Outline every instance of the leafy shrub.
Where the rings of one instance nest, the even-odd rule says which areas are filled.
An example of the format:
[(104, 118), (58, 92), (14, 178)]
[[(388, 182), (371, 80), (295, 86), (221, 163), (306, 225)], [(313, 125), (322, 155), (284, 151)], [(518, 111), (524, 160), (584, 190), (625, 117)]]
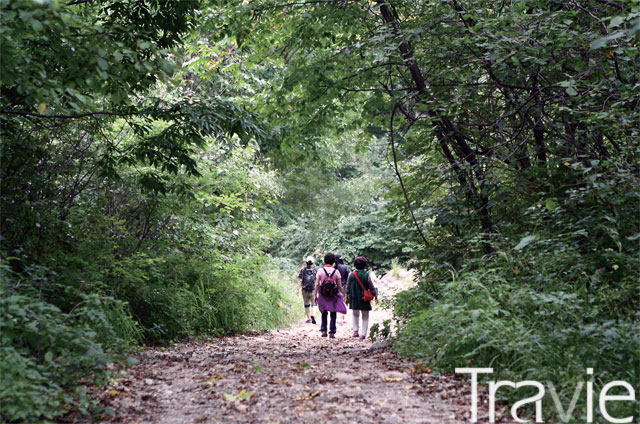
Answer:
[(290, 310), (294, 301), (289, 292), (293, 292), (294, 284), (267, 266), (267, 258), (261, 255), (245, 256), (237, 254), (224, 260), (219, 256), (212, 255), (204, 258), (195, 258), (177, 253), (168, 257), (151, 259), (143, 255), (136, 259), (132, 258), (117, 267), (110, 279), (119, 282), (109, 289), (112, 295), (125, 301), (130, 306), (133, 316), (142, 326), (145, 338), (151, 342), (160, 342), (201, 334), (223, 335), (252, 330), (263, 330), (282, 325), (292, 318)]
[(370, 329), (369, 336), (372, 342), (376, 342), (379, 336), (384, 340), (388, 339), (391, 335), (391, 319), (387, 319), (382, 322), (382, 327), (381, 329), (379, 323), (374, 323)]
[[(462, 366), (493, 367), (496, 373), (491, 379), (553, 381), (565, 405), (570, 401), (577, 382), (586, 380), (585, 369), (594, 368), (594, 385), (616, 380), (628, 381), (635, 387), (640, 379), (640, 286), (638, 206), (640, 200), (637, 173), (626, 155), (638, 151), (636, 136), (621, 148), (617, 157), (606, 155), (599, 159), (589, 156), (558, 158), (544, 166), (533, 168), (525, 174), (505, 176), (499, 166), (490, 170), (493, 185), (489, 199), (495, 232), (479, 233), (473, 222), (477, 217), (464, 211), (465, 194), (451, 190), (427, 204), (436, 217), (428, 228), (430, 245), (415, 251), (415, 263), (419, 285), (397, 296), (395, 312), (400, 322), (396, 347), (400, 352), (428, 361), (433, 368), (449, 371)], [(624, 410), (638, 407), (629, 402), (617, 402), (618, 416), (627, 416)], [(556, 421), (553, 402), (548, 402), (547, 418)]]
[(109, 351), (126, 349), (126, 341), (120, 336), (130, 331), (137, 333), (137, 326), (125, 312), (127, 306), (115, 300), (87, 294), (79, 304), (69, 312), (64, 312), (57, 307), (39, 298), (36, 293), (27, 291), (28, 295), (18, 294), (9, 270), (5, 266), (0, 283), (0, 374), (1, 378), (0, 393), (0, 417), (9, 422), (32, 422), (43, 418), (50, 419), (71, 412), (88, 413), (95, 404), (87, 397), (85, 385), (103, 382), (105, 375), (104, 365), (115, 358)]
[[(597, 383), (618, 380), (637, 382), (640, 376), (640, 329), (638, 312), (621, 309), (624, 300), (629, 300), (635, 289), (630, 279), (622, 279), (613, 287), (601, 287), (598, 291), (574, 290), (568, 278), (560, 279), (557, 272), (561, 265), (547, 257), (548, 264), (526, 270), (526, 263), (544, 254), (537, 250), (517, 260), (508, 255), (501, 255), (489, 263), (470, 261), (459, 273), (439, 275), (440, 282), (433, 285), (420, 284), (398, 296), (395, 310), (401, 323), (395, 347), (399, 352), (422, 360), (443, 371), (452, 372), (456, 366), (493, 367), (496, 374), (490, 379), (552, 381), (565, 401), (570, 400), (577, 381), (584, 381), (586, 367), (595, 368)], [(578, 257), (565, 255), (557, 259), (581, 269), (583, 265)], [(619, 403), (621, 417), (631, 405)], [(511, 402), (516, 399), (515, 393), (501, 395)], [(552, 402), (547, 402), (548, 414), (554, 413)], [(561, 244), (555, 239), (555, 246), (559, 248)], [(565, 252), (571, 249), (565, 244)], [(628, 271), (633, 275), (633, 266)], [(431, 278), (439, 273), (434, 271)]]

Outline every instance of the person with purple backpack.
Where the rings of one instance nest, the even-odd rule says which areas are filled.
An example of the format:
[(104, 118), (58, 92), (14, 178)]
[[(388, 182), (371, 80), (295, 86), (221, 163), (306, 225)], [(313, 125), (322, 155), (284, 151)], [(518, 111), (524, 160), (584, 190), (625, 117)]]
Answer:
[(334, 266), (335, 262), (335, 255), (332, 253), (327, 253), (324, 257), (324, 266), (318, 269), (316, 275), (316, 284), (314, 292), (314, 299), (317, 299), (317, 305), (322, 317), (320, 330), (322, 337), (327, 337), (327, 321), (328, 315), (330, 315), (329, 334), (329, 338), (335, 338), (337, 313), (347, 313), (346, 306), (343, 301), (344, 292), (342, 285), (341, 275)]

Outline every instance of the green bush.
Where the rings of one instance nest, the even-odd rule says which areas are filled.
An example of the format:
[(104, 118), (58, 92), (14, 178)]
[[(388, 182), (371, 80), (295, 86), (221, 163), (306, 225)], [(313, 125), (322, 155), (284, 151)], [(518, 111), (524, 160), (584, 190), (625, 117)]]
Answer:
[[(553, 166), (531, 170), (527, 177), (511, 176), (509, 181), (495, 186), (489, 199), (496, 231), (481, 234), (470, 225), (475, 216), (461, 214), (455, 223), (439, 210), (437, 219), (428, 228), (431, 244), (415, 252), (415, 266), (420, 284), (398, 296), (394, 310), (400, 322), (396, 347), (400, 352), (427, 361), (433, 368), (451, 372), (456, 367), (494, 367), (495, 375), (490, 379), (552, 381), (565, 406), (570, 402), (577, 381), (586, 381), (586, 368), (594, 368), (594, 385), (622, 379), (637, 388), (640, 381), (640, 272), (638, 212), (639, 196), (637, 175), (622, 157), (601, 159), (557, 159)], [(451, 211), (464, 202), (464, 196), (448, 190), (446, 198), (433, 200), (437, 207)], [(619, 416), (637, 415), (624, 412), (639, 406), (628, 402), (616, 402)], [(548, 400), (546, 418), (556, 422), (554, 403)], [(537, 172), (545, 178), (536, 186), (530, 179)], [(637, 146), (630, 144), (620, 151), (637, 152)], [(495, 168), (492, 176), (499, 182), (504, 176)]]
[(287, 292), (293, 292), (294, 285), (290, 282), (284, 283), (277, 271), (268, 269), (266, 256), (258, 255), (244, 257), (238, 253), (225, 262), (219, 255), (196, 259), (177, 253), (169, 257), (153, 259), (144, 256), (126, 261), (126, 266), (119, 265), (109, 279), (118, 282), (109, 289), (109, 293), (129, 305), (133, 316), (141, 325), (146, 339), (151, 342), (160, 342), (201, 334), (220, 335), (273, 328), (284, 324), (291, 319), (290, 310), (294, 301)]
[[(453, 372), (455, 367), (494, 367), (495, 373), (491, 379), (552, 381), (565, 402), (571, 400), (577, 381), (584, 381), (586, 368), (595, 368), (597, 384), (622, 379), (636, 386), (640, 378), (640, 314), (620, 307), (638, 287), (632, 282), (633, 266), (628, 277), (609, 287), (602, 287), (596, 292), (572, 289), (568, 279), (559, 280), (557, 271), (561, 265), (549, 258), (546, 265), (522, 271), (522, 265), (543, 254), (539, 251), (518, 260), (506, 255), (501, 255), (489, 263), (470, 261), (458, 274), (440, 273), (440, 281), (431, 285), (421, 284), (399, 295), (394, 309), (401, 323), (395, 347), (400, 353), (417, 358), (442, 371)], [(557, 259), (582, 266), (579, 258), (565, 255)], [(501, 394), (511, 404), (521, 393)], [(620, 403), (618, 413), (623, 415), (634, 407)], [(542, 403), (550, 408), (545, 413), (554, 416), (553, 403)], [(436, 279), (437, 271), (430, 275)]]
[(138, 333), (137, 324), (125, 315), (126, 305), (113, 299), (90, 295), (83, 296), (83, 300), (67, 313), (39, 298), (36, 293), (18, 294), (8, 271), (5, 267), (0, 284), (0, 399), (0, 418), (9, 422), (32, 422), (43, 418), (50, 419), (71, 412), (87, 414), (95, 404), (87, 396), (86, 385), (104, 382), (105, 374), (104, 365), (116, 358), (111, 352), (116, 350), (125, 351), (127, 342), (121, 337), (131, 331)]
[[(55, 279), (60, 277), (43, 268), (20, 277), (4, 265), (0, 287), (0, 364), (1, 388), (0, 418), (9, 422), (51, 419), (71, 412), (89, 414), (95, 405), (87, 396), (86, 385), (103, 383), (105, 376), (104, 364), (120, 359), (129, 349), (142, 341), (163, 342), (179, 338), (206, 334), (220, 335), (263, 330), (281, 326), (302, 315), (301, 303), (295, 297), (295, 281), (274, 265), (270, 266), (267, 257), (258, 255), (244, 257), (238, 254), (226, 261), (211, 256), (206, 260), (189, 258), (182, 255), (166, 258), (151, 258), (146, 255), (138, 255), (118, 263), (105, 272), (113, 282), (110, 286), (101, 288), (102, 294), (81, 295), (70, 286)], [(56, 297), (66, 310), (47, 301), (41, 292), (43, 287), (49, 292), (66, 287), (65, 294)], [(95, 292), (102, 285), (94, 283)]]

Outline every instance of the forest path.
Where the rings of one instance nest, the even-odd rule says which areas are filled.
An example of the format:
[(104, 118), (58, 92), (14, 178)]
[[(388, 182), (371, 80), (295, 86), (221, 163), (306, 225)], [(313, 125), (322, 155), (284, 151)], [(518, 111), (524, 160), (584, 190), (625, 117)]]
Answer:
[[(166, 349), (152, 347), (139, 355), (140, 363), (122, 371), (102, 395), (103, 402), (116, 413), (105, 421), (116, 423), (307, 423), (328, 421), (342, 423), (456, 423), (469, 422), (469, 394), (464, 382), (454, 376), (434, 375), (419, 364), (400, 358), (390, 350), (386, 342), (373, 342), (351, 337), (351, 315), (347, 314), (347, 324), (339, 325), (335, 339), (321, 338), (318, 325), (299, 322), (286, 329), (274, 330), (262, 335), (226, 337), (206, 342), (190, 342)], [(391, 295), (410, 284), (406, 274), (397, 279), (386, 277), (379, 286), (381, 297)], [(389, 312), (375, 307), (370, 321), (380, 323), (389, 316)]]

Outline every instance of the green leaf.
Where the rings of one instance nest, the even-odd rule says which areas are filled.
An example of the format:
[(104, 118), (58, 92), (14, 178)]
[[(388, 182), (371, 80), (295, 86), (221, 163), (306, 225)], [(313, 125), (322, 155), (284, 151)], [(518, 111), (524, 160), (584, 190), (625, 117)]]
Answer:
[(105, 59), (104, 59), (101, 57), (100, 56), (97, 60), (98, 65), (101, 69), (106, 71), (107, 70), (109, 65), (108, 64)]
[(556, 209), (557, 208), (557, 204), (555, 199), (553, 198), (547, 198), (545, 201), (545, 208), (546, 206), (547, 210), (552, 211)]
[(617, 17), (612, 18), (609, 24), (609, 28), (615, 28), (619, 26), (624, 22), (624, 18), (619, 16)]
[(30, 21), (31, 27), (32, 25), (33, 30), (37, 32), (43, 29), (43, 26), (41, 22), (37, 20), (33, 19)]
[(519, 243), (514, 247), (514, 249), (519, 251), (531, 243), (536, 239), (536, 235), (530, 235), (532, 236), (527, 236), (521, 239)]
[(131, 366), (135, 365), (139, 363), (139, 360), (133, 357), (127, 357), (126, 361), (127, 365)]
[(626, 33), (623, 31), (618, 31), (616, 32), (611, 34), (607, 36), (599, 38), (595, 40), (591, 43), (590, 48), (591, 50), (595, 50), (603, 47), (607, 45), (610, 41), (623, 37)]
[(9, 21), (13, 19), (17, 16), (17, 12), (13, 10), (8, 10), (6, 11), (0, 12), (2, 15), (2, 20), (6, 22), (7, 21)]

